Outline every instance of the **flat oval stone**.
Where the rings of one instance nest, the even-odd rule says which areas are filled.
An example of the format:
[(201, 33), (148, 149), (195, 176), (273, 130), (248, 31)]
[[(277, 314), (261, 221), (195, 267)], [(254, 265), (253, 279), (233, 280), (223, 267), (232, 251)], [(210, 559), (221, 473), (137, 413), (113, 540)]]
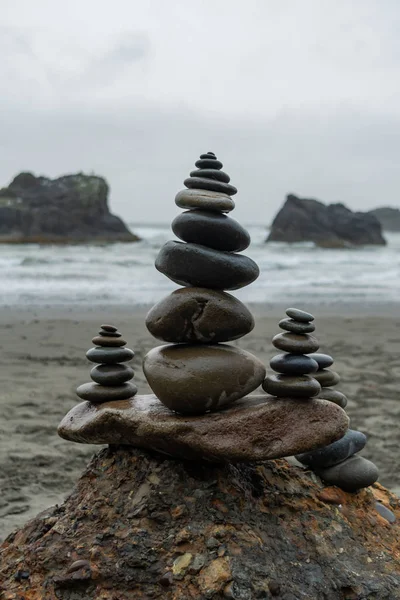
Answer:
[(396, 521), (396, 517), (392, 511), (382, 504), (376, 501), (375, 506), (375, 507), (378, 513), (391, 524), (395, 522)]
[(334, 371), (327, 369), (321, 369), (312, 376), (319, 382), (322, 387), (328, 387), (336, 385), (340, 382), (340, 377), (338, 373)]
[(216, 157), (215, 153), (211, 152), (206, 152), (208, 153), (201, 154), (200, 156), (201, 160), (203, 158), (212, 158), (216, 159)]
[(76, 392), (79, 397), (85, 400), (87, 400), (93, 403), (99, 403), (129, 399), (137, 393), (137, 388), (135, 384), (128, 382), (130, 383), (125, 383), (118, 386), (112, 386), (108, 387), (100, 385), (96, 383), (87, 383), (82, 385), (77, 388)]
[(131, 367), (121, 364), (99, 364), (91, 369), (90, 376), (93, 381), (104, 386), (116, 386), (126, 382), (134, 377), (134, 372)]
[(118, 347), (126, 345), (127, 342), (121, 337), (108, 337), (101, 335), (97, 335), (99, 336), (95, 336), (92, 340), (92, 343), (97, 346), (108, 347)]
[[(259, 275), (259, 269), (256, 263), (246, 256), (215, 250), (197, 244), (169, 241), (161, 249), (154, 264), (158, 270), (179, 285), (211, 288), (219, 290), (229, 290), (238, 289), (252, 283)], [(314, 345), (312, 351), (319, 347)]]
[(315, 330), (315, 325), (311, 323), (305, 323), (291, 319), (282, 319), (279, 323), (280, 328), (290, 332), (301, 334), (310, 333)]
[(336, 390), (333, 390), (329, 388), (322, 387), (320, 393), (318, 397), (323, 399), (328, 400), (336, 404), (342, 408), (346, 407), (348, 401), (346, 396), (342, 393)]
[(339, 464), (364, 448), (367, 438), (362, 432), (349, 429), (342, 438), (329, 445), (311, 452), (296, 455), (296, 459), (310, 467), (311, 469), (318, 468), (324, 468)]
[(202, 158), (196, 161), (195, 166), (199, 168), (200, 169), (213, 169), (218, 170), (222, 169), (223, 165), (223, 163), (215, 158), (210, 157), (212, 156), (207, 156), (207, 158)]
[(225, 183), (229, 183), (231, 177), (226, 173), (220, 170), (210, 169), (198, 169), (190, 172), (190, 177), (198, 177), (220, 181)]
[(320, 347), (317, 339), (309, 334), (304, 334), (284, 333), (275, 335), (272, 340), (272, 344), (279, 349), (294, 354), (308, 354), (314, 352)]
[(217, 211), (222, 212), (231, 212), (235, 207), (235, 203), (227, 194), (215, 192), (207, 190), (195, 189), (186, 189), (181, 191), (176, 195), (175, 200), (176, 205), (185, 209), (200, 209)]
[(332, 357), (326, 354), (318, 353), (313, 353), (309, 356), (318, 363), (320, 369), (325, 369), (333, 365), (333, 361), (334, 362)]
[(270, 395), (278, 397), (293, 397), (310, 398), (318, 395), (321, 388), (317, 381), (312, 377), (308, 375), (291, 376), (291, 375), (280, 374), (276, 375), (275, 374), (266, 377), (266, 378), (262, 385), (263, 389)]
[(297, 321), (304, 322), (309, 322), (314, 320), (314, 316), (311, 314), (302, 310), (294, 308), (288, 308), (286, 311), (287, 316)]
[(134, 353), (131, 349), (127, 348), (116, 348), (94, 347), (87, 351), (86, 356), (91, 362), (98, 363), (112, 364), (124, 362), (129, 361), (134, 357)]
[(360, 456), (352, 456), (352, 457), (334, 466), (328, 468), (315, 470), (315, 471), (321, 478), (325, 482), (331, 485), (335, 485), (348, 492), (355, 492), (361, 489), (369, 486), (376, 482), (379, 476), (379, 471), (375, 464), (368, 460)]
[(106, 337), (111, 337), (118, 338), (122, 337), (120, 332), (110, 332), (105, 330), (101, 330), (97, 333), (100, 335)]
[(237, 188), (230, 184), (221, 182), (211, 179), (207, 179), (199, 177), (190, 177), (184, 180), (184, 184), (187, 188), (192, 189), (203, 189), (218, 192), (232, 196), (237, 193)]
[(183, 343), (214, 343), (228, 341), (240, 338), (250, 332), (254, 327), (254, 321), (253, 317), (245, 305), (232, 295), (207, 288), (188, 287), (177, 290), (160, 301), (150, 310), (146, 318), (146, 325), (151, 334), (157, 338), (168, 342)]
[(172, 230), (177, 237), (186, 242), (196, 243), (219, 250), (232, 252), (234, 251), (239, 252), (247, 248), (250, 243), (250, 236), (246, 229), (239, 224), (236, 220), (214, 211), (196, 210), (190, 210), (178, 215), (173, 221), (171, 226)]
[(280, 354), (273, 357), (270, 362), (270, 365), (273, 370), (283, 374), (296, 375), (302, 375), (314, 373), (318, 370), (318, 364), (308, 356), (300, 354)]
[(210, 411), (215, 411), (231, 404), (257, 388), (265, 378), (265, 367), (255, 356), (238, 348), (227, 345), (214, 345), (204, 346), (179, 344), (160, 346), (152, 349), (144, 358), (143, 367), (144, 373), (152, 390), (163, 404), (174, 411), (183, 414), (200, 414)]
[(103, 324), (102, 326), (101, 324), (101, 329), (104, 329), (105, 331), (112, 332), (117, 332), (117, 327), (111, 325)]

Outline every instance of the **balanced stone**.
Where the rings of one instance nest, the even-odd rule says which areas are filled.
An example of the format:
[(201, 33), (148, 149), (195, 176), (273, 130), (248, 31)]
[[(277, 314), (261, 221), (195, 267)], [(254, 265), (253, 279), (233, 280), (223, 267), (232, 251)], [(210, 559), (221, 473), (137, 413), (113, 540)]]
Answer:
[(235, 207), (235, 203), (227, 194), (214, 192), (214, 191), (194, 189), (192, 190), (186, 189), (181, 191), (176, 195), (175, 200), (176, 205), (185, 209), (198, 209), (211, 210), (221, 212), (231, 212)]
[(218, 170), (222, 169), (223, 165), (223, 163), (215, 158), (211, 157), (212, 156), (207, 156), (207, 158), (201, 158), (195, 162), (195, 166), (199, 168), (200, 169), (209, 169)]
[(232, 196), (237, 193), (237, 188), (231, 184), (218, 181), (211, 179), (207, 179), (199, 177), (190, 177), (184, 180), (184, 184), (187, 188), (191, 189), (202, 190), (202, 189), (209, 190), (215, 192), (219, 192), (227, 195)]
[(90, 376), (93, 381), (104, 386), (116, 386), (126, 382), (133, 378), (134, 372), (131, 367), (121, 364), (99, 364), (91, 369)]
[(342, 408), (346, 407), (348, 401), (346, 396), (342, 393), (338, 391), (328, 388), (322, 387), (320, 392), (319, 397), (332, 402), (335, 403)]
[(282, 333), (284, 334), (278, 334), (273, 337), (272, 342), (275, 347), (286, 352), (294, 354), (308, 354), (316, 351), (319, 347), (318, 339), (308, 334)]
[(214, 152), (209, 151), (209, 152), (200, 155), (201, 160), (203, 158), (212, 158), (216, 159), (216, 156)]
[(378, 513), (391, 524), (395, 522), (396, 521), (396, 517), (392, 511), (382, 504), (376, 501), (375, 506), (375, 507)]
[(287, 331), (299, 334), (312, 333), (315, 329), (315, 325), (309, 322), (305, 323), (291, 319), (282, 319), (279, 323), (279, 327)]
[(109, 332), (117, 332), (117, 327), (111, 325), (103, 324), (102, 326), (101, 324), (101, 329), (102, 329)]
[(95, 336), (92, 340), (92, 343), (97, 346), (108, 347), (118, 347), (126, 345), (127, 342), (121, 337), (109, 337), (101, 335), (97, 335), (99, 336)]
[[(183, 286), (193, 286), (210, 288), (222, 290), (231, 290), (243, 287), (254, 281), (259, 276), (259, 269), (256, 263), (246, 256), (214, 250), (198, 244), (169, 241), (161, 248), (155, 263), (156, 268), (173, 281)], [(319, 348), (314, 344), (310, 352)]]
[(367, 440), (366, 436), (362, 433), (358, 431), (349, 429), (346, 433), (343, 438), (323, 448), (295, 456), (297, 460), (313, 469), (330, 467), (340, 463), (347, 459), (364, 448)]
[(220, 170), (208, 169), (201, 169), (195, 170), (190, 173), (190, 177), (198, 177), (210, 179), (220, 181), (228, 184), (230, 180), (230, 176), (224, 172)]
[(336, 385), (340, 382), (340, 377), (338, 373), (334, 371), (327, 369), (321, 369), (313, 375), (315, 379), (319, 382), (322, 387), (328, 387)]
[(300, 354), (280, 354), (273, 357), (270, 362), (270, 365), (273, 370), (281, 373), (293, 375), (302, 375), (314, 373), (318, 370), (318, 364), (308, 356)]
[(287, 316), (295, 320), (302, 322), (306, 322), (306, 323), (314, 320), (314, 316), (307, 312), (294, 308), (288, 308), (286, 311)]
[(352, 457), (338, 464), (328, 468), (323, 469), (319, 469), (315, 471), (321, 478), (325, 482), (331, 485), (335, 485), (348, 492), (355, 492), (371, 485), (377, 481), (379, 474), (378, 469), (374, 463), (360, 456), (352, 456)]
[(134, 357), (134, 352), (128, 348), (114, 348), (98, 347), (94, 347), (87, 351), (86, 356), (91, 362), (98, 363), (114, 364), (129, 361)]
[(318, 353), (312, 353), (311, 355), (310, 353), (310, 358), (314, 359), (318, 364), (320, 369), (325, 369), (333, 365), (333, 361), (334, 362), (332, 357), (326, 354)]
[(294, 376), (282, 374), (267, 376), (262, 385), (263, 388), (268, 394), (279, 397), (291, 397), (310, 398), (318, 395), (321, 389), (319, 383), (312, 377), (308, 375), (304, 375)]
[(110, 332), (105, 330), (101, 330), (97, 333), (99, 333), (99, 335), (112, 338), (112, 337), (116, 338), (120, 338), (121, 337), (121, 333), (117, 332)]
[(160, 301), (150, 310), (146, 318), (146, 325), (151, 334), (158, 339), (169, 342), (182, 343), (214, 343), (235, 340), (249, 333), (254, 327), (254, 319), (247, 307), (232, 295), (207, 288), (187, 287), (177, 290)]
[(143, 363), (143, 370), (151, 388), (163, 404), (172, 410), (182, 414), (199, 414), (220, 409), (230, 404), (254, 390), (261, 384), (265, 377), (265, 367), (255, 356), (241, 349), (226, 345), (203, 346), (193, 345), (164, 345), (152, 349), (145, 357)]
[(171, 227), (176, 236), (185, 241), (199, 244), (219, 250), (237, 252), (244, 250), (250, 245), (250, 236), (246, 229), (240, 225), (237, 221), (225, 215), (211, 211), (199, 210), (189, 210), (177, 216), (172, 223)]
[(129, 381), (118, 386), (111, 386), (107, 387), (96, 383), (86, 383), (78, 387), (76, 391), (77, 395), (81, 398), (89, 401), (93, 403), (100, 403), (127, 399), (135, 395), (137, 391), (137, 386)]
[(348, 418), (344, 411), (334, 404), (318, 399), (311, 399), (305, 403), (288, 399), (282, 400), (269, 398), (264, 395), (248, 396), (239, 400), (223, 411), (194, 417), (178, 415), (168, 409), (153, 395), (137, 396), (128, 400), (95, 405), (85, 401), (76, 406), (67, 414), (59, 425), (58, 432), (62, 438), (76, 442), (99, 444), (122, 444), (148, 449), (185, 460), (199, 460), (237, 462), (253, 462), (289, 456), (329, 444), (343, 436), (348, 426)]

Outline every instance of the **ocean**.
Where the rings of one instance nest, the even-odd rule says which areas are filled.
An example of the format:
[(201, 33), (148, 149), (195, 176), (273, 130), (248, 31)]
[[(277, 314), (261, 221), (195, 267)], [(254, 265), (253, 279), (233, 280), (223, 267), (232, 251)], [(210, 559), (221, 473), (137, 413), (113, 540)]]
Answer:
[[(1, 271), (0, 302), (3, 307), (54, 307), (73, 304), (77, 306), (120, 305), (141, 306), (153, 303), (176, 288), (176, 284), (167, 279), (154, 268), (154, 261), (161, 245), (174, 237), (168, 225), (136, 225), (132, 222), (130, 228), (142, 238), (141, 242), (129, 244), (81, 245), (0, 245), (0, 267)], [(257, 262), (260, 268), (260, 276), (254, 283), (244, 289), (233, 292), (237, 297), (252, 304), (273, 305), (278, 303), (327, 306), (346, 303), (358, 307), (396, 303), (400, 294), (400, 234), (384, 233), (389, 244), (385, 247), (372, 246), (358, 249), (337, 250), (316, 248), (312, 243), (292, 244), (277, 243), (265, 244), (267, 230), (260, 226), (247, 226), (252, 238), (252, 244), (244, 253)]]

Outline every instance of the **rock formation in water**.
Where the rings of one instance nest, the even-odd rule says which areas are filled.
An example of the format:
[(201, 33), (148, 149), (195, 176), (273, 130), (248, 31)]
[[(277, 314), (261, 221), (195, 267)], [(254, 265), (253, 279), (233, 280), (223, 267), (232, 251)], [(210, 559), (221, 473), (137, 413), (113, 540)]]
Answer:
[(372, 244), (377, 245), (385, 245), (386, 241), (382, 235), (381, 226), (377, 218), (369, 213), (353, 212), (341, 203), (326, 205), (314, 199), (304, 199), (291, 194), (287, 197), (284, 205), (277, 214), (272, 223), (267, 242), (313, 242), (318, 246), (330, 248), (339, 248)]
[(380, 223), (383, 230), (396, 232), (400, 231), (400, 209), (396, 208), (388, 207), (382, 207), (369, 211), (367, 213), (377, 218)]
[(108, 206), (108, 183), (101, 177), (81, 174), (67, 175), (54, 180), (43, 177), (36, 177), (30, 173), (19, 173), (9, 186), (0, 190), (0, 243), (81, 243), (104, 242), (136, 242), (139, 238), (130, 231), (120, 218), (110, 213)]

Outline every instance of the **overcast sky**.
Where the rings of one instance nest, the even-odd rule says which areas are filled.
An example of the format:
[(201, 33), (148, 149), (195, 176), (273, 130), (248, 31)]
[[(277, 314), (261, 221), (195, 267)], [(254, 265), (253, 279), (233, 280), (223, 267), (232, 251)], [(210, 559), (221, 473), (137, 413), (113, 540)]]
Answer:
[(400, 2), (396, 0), (145, 0), (2, 0), (0, 34), (0, 119), (0, 186), (6, 184), (22, 169), (51, 177), (78, 171), (93, 172), (106, 177), (111, 187), (111, 210), (130, 221), (170, 221), (178, 211), (173, 198), (201, 152), (214, 151), (239, 191), (233, 216), (243, 222), (269, 223), (289, 192), (330, 202), (342, 201), (353, 209), (364, 210), (384, 204), (400, 207)]

